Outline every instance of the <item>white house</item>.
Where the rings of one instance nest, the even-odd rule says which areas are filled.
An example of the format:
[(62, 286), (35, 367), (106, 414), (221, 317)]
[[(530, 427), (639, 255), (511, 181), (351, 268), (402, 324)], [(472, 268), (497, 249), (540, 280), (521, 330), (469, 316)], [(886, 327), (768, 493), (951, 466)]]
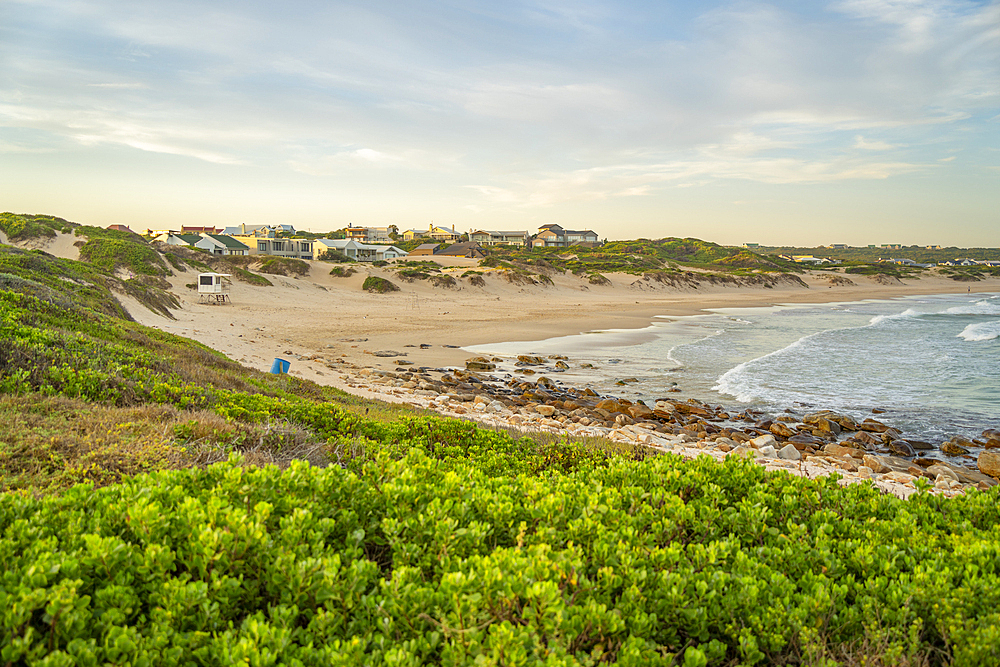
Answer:
[(471, 242), (475, 242), (482, 246), (503, 245), (528, 246), (529, 233), (526, 231), (507, 231), (485, 230), (470, 231), (469, 238)]
[(390, 245), (372, 245), (361, 243), (352, 239), (317, 239), (313, 245), (313, 258), (317, 259), (322, 256), (324, 252), (330, 250), (338, 252), (355, 261), (384, 261), (404, 256), (408, 253), (397, 247)]
[(210, 252), (215, 255), (249, 255), (249, 249), (246, 245), (228, 236), (214, 234), (202, 233), (200, 239), (193, 246)]

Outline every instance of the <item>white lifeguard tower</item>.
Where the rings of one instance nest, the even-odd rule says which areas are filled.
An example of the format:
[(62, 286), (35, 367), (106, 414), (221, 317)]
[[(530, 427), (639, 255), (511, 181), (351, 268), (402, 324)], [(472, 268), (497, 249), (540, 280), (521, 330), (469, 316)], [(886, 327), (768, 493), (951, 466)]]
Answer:
[(204, 303), (219, 304), (231, 303), (228, 293), (231, 285), (231, 274), (207, 273), (201, 273), (198, 277), (198, 286), (199, 300)]

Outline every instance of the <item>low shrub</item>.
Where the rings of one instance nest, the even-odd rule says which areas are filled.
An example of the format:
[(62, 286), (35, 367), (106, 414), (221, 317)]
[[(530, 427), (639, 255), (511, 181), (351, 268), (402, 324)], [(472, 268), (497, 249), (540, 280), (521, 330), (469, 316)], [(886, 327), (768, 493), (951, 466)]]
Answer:
[(343, 263), (348, 262), (354, 262), (355, 260), (336, 250), (326, 250), (318, 256), (317, 260), (323, 261)]
[(258, 268), (260, 272), (273, 275), (290, 276), (304, 276), (309, 274), (309, 264), (305, 261), (298, 259), (274, 256), (270, 256), (263, 260)]
[(380, 277), (374, 276), (368, 276), (361, 287), (368, 292), (378, 293), (382, 294), (392, 292), (399, 291), (399, 287), (390, 281)]
[(331, 269), (329, 273), (331, 276), (344, 278), (349, 277), (355, 274), (356, 270), (352, 267), (344, 267), (338, 266)]

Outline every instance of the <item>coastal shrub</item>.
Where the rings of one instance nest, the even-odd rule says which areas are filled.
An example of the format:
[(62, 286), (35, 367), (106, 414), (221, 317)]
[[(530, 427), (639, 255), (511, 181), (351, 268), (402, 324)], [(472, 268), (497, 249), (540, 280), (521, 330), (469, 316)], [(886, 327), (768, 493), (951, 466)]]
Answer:
[(426, 280), (430, 278), (431, 274), (424, 270), (415, 268), (405, 268), (396, 272), (397, 277), (407, 282), (412, 282), (417, 279)]
[(42, 215), (24, 215), (5, 212), (0, 214), (0, 228), (10, 241), (14, 242), (30, 240), (36, 238), (53, 238), (58, 233), (67, 233), (71, 232), (75, 224), (60, 218)]
[(80, 248), (81, 259), (95, 266), (110, 272), (123, 268), (134, 274), (157, 275), (165, 275), (167, 270), (159, 253), (139, 237), (126, 231), (116, 233), (132, 237), (126, 239), (102, 235), (89, 238)]
[(604, 286), (611, 285), (611, 281), (606, 277), (599, 273), (595, 273), (588, 276), (588, 282), (593, 285), (599, 285)]
[(331, 269), (329, 275), (336, 277), (340, 277), (344, 278), (349, 277), (355, 274), (356, 270), (352, 267), (342, 267), (338, 266)]
[(477, 274), (469, 277), (469, 281), (470, 285), (478, 287), (485, 287), (486, 283), (485, 278), (481, 275)]
[(328, 249), (319, 255), (318, 258), (320, 261), (339, 262), (354, 262), (355, 260), (338, 251)]
[(263, 273), (285, 276), (304, 276), (309, 274), (309, 264), (305, 261), (299, 259), (273, 256), (269, 256), (262, 260), (258, 270)]
[(457, 281), (452, 275), (438, 275), (430, 277), (430, 282), (434, 287), (445, 288), (453, 288), (457, 287)]
[(374, 266), (380, 268), (387, 266), (389, 262), (385, 260), (376, 260), (372, 262), (373, 267)]
[(397, 460), (375, 453), (357, 470), (293, 463), (289, 469), (245, 467), (240, 457), (204, 469), (152, 472), (100, 489), (84, 484), (48, 498), (9, 493), (0, 496), (4, 658), (16, 665), (61, 655), (85, 657), (89, 662), (190, 660), (218, 664), (265, 653), (311, 664), (373, 664), (400, 660), (421, 664), (488, 662), (497, 653), (566, 664), (622, 663), (649, 664), (996, 664), (1000, 657), (996, 636), (998, 591), (996, 490), (947, 501), (924, 493), (905, 503), (861, 484), (841, 489), (834, 479), (810, 480), (769, 472), (736, 456), (721, 464), (666, 455), (638, 462), (615, 459), (565, 472), (488, 474), (483, 468), (512, 454), (488, 449), (445, 465), (429, 448), (415, 445)]
[(230, 270), (232, 276), (238, 280), (254, 286), (273, 286), (272, 282), (263, 276), (259, 275), (240, 267), (233, 267)]
[(369, 276), (363, 283), (362, 288), (367, 291), (382, 294), (397, 291), (399, 291), (399, 287), (387, 280), (383, 278), (375, 276)]

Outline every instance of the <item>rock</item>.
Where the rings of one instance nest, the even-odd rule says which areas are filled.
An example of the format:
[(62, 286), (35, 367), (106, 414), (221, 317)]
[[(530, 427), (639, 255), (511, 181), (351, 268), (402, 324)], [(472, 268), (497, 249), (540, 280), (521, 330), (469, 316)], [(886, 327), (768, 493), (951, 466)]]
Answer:
[(801, 453), (796, 449), (794, 444), (788, 444), (778, 452), (778, 457), (782, 459), (791, 460), (801, 460)]
[(957, 442), (956, 443), (957, 438), (952, 438), (954, 439), (942, 443), (940, 447), (941, 452), (947, 455), (956, 456), (969, 453), (968, 449)]
[(941, 463), (938, 463), (927, 468), (925, 473), (937, 477), (942, 476), (957, 482), (959, 481), (958, 474), (948, 466)]
[(371, 353), (377, 357), (397, 357), (406, 356), (408, 354), (390, 350), (381, 350)]
[(838, 434), (841, 432), (841, 427), (838, 423), (827, 418), (829, 413), (814, 413), (803, 416), (803, 423), (810, 425), (823, 432)]
[(569, 365), (566, 362), (562, 361), (558, 361), (554, 364), (555, 368), (564, 370), (569, 369)]
[(898, 439), (890, 442), (889, 447), (891, 453), (901, 456), (915, 456), (916, 453), (907, 441)]
[(859, 431), (852, 436), (853, 439), (861, 443), (866, 446), (871, 447), (877, 445), (880, 441), (868, 433), (864, 431)]
[(465, 363), (467, 369), (475, 371), (492, 371), (496, 369), (496, 364), (491, 362), (490, 360), (484, 357), (475, 357), (468, 360)]
[(637, 403), (628, 407), (627, 412), (635, 419), (648, 419), (653, 417), (653, 410), (641, 403)]
[(915, 450), (927, 450), (934, 449), (934, 447), (931, 443), (923, 441), (911, 439), (904, 440)]
[(866, 418), (858, 427), (860, 430), (877, 433), (883, 433), (889, 428), (886, 424), (870, 418)]
[(906, 484), (912, 482), (913, 476), (903, 472), (891, 471), (885, 475), (886, 478), (901, 484)]
[(753, 458), (756, 450), (743, 446), (738, 446), (728, 452), (727, 456), (734, 456), (744, 458)]
[(554, 381), (544, 376), (540, 376), (536, 382), (536, 386), (554, 389), (556, 385)]
[(541, 365), (545, 363), (545, 361), (542, 357), (538, 356), (526, 355), (519, 355), (517, 358), (518, 362), (529, 364), (537, 365)]
[(777, 458), (777, 453), (773, 446), (769, 444), (761, 447), (757, 450), (762, 457), (769, 458)]
[(807, 445), (814, 445), (819, 446), (823, 444), (823, 440), (814, 436), (803, 433), (798, 433), (788, 438), (788, 441), (793, 443)]
[(769, 429), (771, 433), (777, 436), (785, 438), (790, 438), (797, 435), (797, 431), (790, 428), (784, 423), (780, 422), (773, 422)]
[(842, 469), (851, 472), (858, 472), (859, 467), (852, 459), (848, 458), (840, 462), (839, 465)]
[(499, 401), (495, 400), (486, 405), (486, 411), (489, 412), (495, 413), (504, 412), (505, 408), (504, 404)]
[(988, 449), (1000, 449), (1000, 436), (996, 437), (991, 437), (985, 440), (984, 448)]
[(860, 459), (864, 456), (865, 452), (861, 450), (838, 444), (833, 443), (823, 446), (823, 452), (832, 456), (854, 458)]
[(546, 417), (550, 417), (554, 415), (556, 411), (555, 407), (547, 405), (539, 405), (535, 407), (535, 411), (539, 414)]
[(620, 412), (625, 412), (626, 409), (617, 401), (613, 399), (606, 399), (601, 401), (595, 406), (595, 410), (603, 410), (611, 413)]
[(865, 479), (869, 479), (873, 473), (873, 468), (863, 465), (857, 467), (857, 472), (860, 478)]
[(988, 475), (994, 478), (1000, 478), (1000, 453), (989, 450), (985, 450), (978, 455), (977, 464), (979, 469), (983, 474)]
[(863, 459), (864, 465), (870, 468), (873, 473), (883, 474), (891, 471), (891, 468), (885, 464), (883, 458), (878, 456), (869, 454), (864, 454)]
[(772, 446), (773, 451), (773, 444), (777, 442), (772, 434), (766, 434), (754, 438), (749, 441), (749, 444), (756, 449), (760, 449), (766, 446)]

